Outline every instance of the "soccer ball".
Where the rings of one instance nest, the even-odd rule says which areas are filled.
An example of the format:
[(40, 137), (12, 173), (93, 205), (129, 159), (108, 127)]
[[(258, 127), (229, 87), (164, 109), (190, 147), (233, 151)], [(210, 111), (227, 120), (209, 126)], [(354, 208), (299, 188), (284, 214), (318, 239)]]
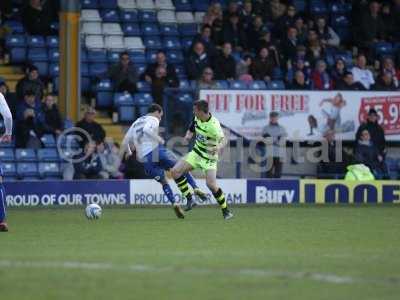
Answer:
[(102, 213), (102, 208), (97, 204), (91, 204), (86, 207), (85, 212), (86, 217), (90, 220), (98, 219), (101, 217)]

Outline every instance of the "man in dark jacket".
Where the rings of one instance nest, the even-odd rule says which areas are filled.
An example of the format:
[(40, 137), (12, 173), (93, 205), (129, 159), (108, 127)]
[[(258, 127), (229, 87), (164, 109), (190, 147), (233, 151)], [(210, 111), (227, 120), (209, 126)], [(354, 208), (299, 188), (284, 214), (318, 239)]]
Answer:
[(75, 164), (73, 164), (74, 168), (74, 179), (100, 179), (102, 178), (100, 174), (101, 170), (102, 170), (102, 166), (100, 158), (96, 152), (96, 144), (92, 141), (90, 141), (85, 144), (84, 148), (84, 152), (74, 157)]
[(359, 127), (356, 134), (356, 141), (360, 140), (361, 136), (361, 133), (365, 130), (367, 130), (370, 136), (370, 138), (373, 144), (378, 148), (379, 152), (380, 155), (384, 156), (386, 152), (385, 147), (386, 147), (386, 143), (384, 130), (378, 123), (378, 115), (376, 110), (374, 109), (370, 109), (368, 113), (367, 121), (359, 126)]
[(222, 49), (221, 53), (216, 57), (214, 63), (215, 79), (220, 80), (227, 80), (234, 79), (236, 76), (236, 63), (234, 58), (232, 55), (232, 46), (229, 42), (225, 42)]
[(27, 91), (33, 91), (34, 94), (37, 100), (41, 100), (43, 96), (44, 86), (43, 82), (41, 81), (39, 77), (38, 68), (32, 65), (28, 67), (27, 71), (27, 75), (18, 81), (16, 88), (17, 100), (23, 100), (25, 95)]
[(203, 43), (199, 42), (198, 42), (193, 46), (193, 50), (189, 55), (186, 60), (186, 68), (189, 80), (198, 80), (201, 76), (203, 72), (203, 71), (206, 67), (210, 67), (210, 59), (205, 51)]
[(51, 24), (54, 19), (55, 12), (53, 10), (52, 3), (57, 1), (48, 1), (34, 0), (30, 0), (28, 5), (22, 10), (22, 20), (26, 31), (33, 35), (47, 35), (52, 33)]
[(192, 42), (192, 47), (198, 42), (199, 42), (203, 43), (206, 52), (208, 56), (212, 58), (213, 57), (217, 54), (217, 50), (215, 45), (211, 38), (212, 28), (210, 25), (206, 24), (202, 26), (201, 31), (200, 33), (195, 36)]
[[(76, 127), (80, 128), (87, 132), (93, 141), (97, 143), (103, 142), (105, 137), (105, 132), (101, 125), (95, 121), (96, 112), (93, 108), (89, 107), (87, 111), (86, 111), (83, 119), (76, 124)], [(82, 145), (86, 144), (88, 139), (84, 136), (82, 136)]]
[(250, 67), (250, 73), (253, 77), (254, 80), (260, 80), (269, 81), (271, 78), (273, 70), (275, 66), (275, 62), (273, 58), (269, 56), (269, 50), (266, 48), (261, 48), (259, 52), (259, 56), (255, 59)]
[(336, 88), (337, 90), (352, 91), (362, 91), (366, 90), (364, 86), (359, 82), (354, 82), (354, 77), (352, 73), (353, 72), (346, 71), (348, 72), (345, 72), (341, 80), (338, 81)]
[(295, 73), (294, 79), (292, 84), (288, 87), (292, 90), (310, 90), (310, 85), (306, 83), (305, 78), (303, 71), (299, 70), (298, 69)]
[(229, 22), (224, 26), (223, 33), (224, 40), (225, 42), (229, 42), (236, 51), (243, 51), (243, 50), (248, 48), (247, 43), (247, 38), (244, 30), (239, 22), (239, 15), (235, 14), (233, 14), (229, 16)]
[(149, 65), (148, 66), (142, 76), (147, 82), (151, 84), (153, 80), (157, 78), (156, 73), (157, 68), (159, 67), (163, 67), (166, 71), (166, 75), (165, 79), (167, 83), (168, 86), (173, 87), (178, 87), (179, 85), (179, 80), (176, 73), (176, 70), (173, 64), (171, 64), (167, 63), (166, 56), (164, 52), (165, 51), (159, 50), (156, 56), (156, 62)]
[(378, 79), (376, 83), (372, 86), (372, 89), (378, 91), (397, 91), (398, 89), (395, 85), (392, 73), (388, 72), (384, 72)]
[(110, 78), (113, 82), (115, 91), (118, 92), (128, 92), (132, 94), (136, 92), (137, 88), (136, 86), (138, 79), (137, 71), (134, 65), (130, 60), (128, 52), (122, 52), (120, 55), (120, 62), (110, 67), (106, 74), (106, 76)]
[(369, 5), (369, 11), (362, 16), (358, 25), (358, 31), (356, 35), (356, 38), (360, 47), (368, 47), (372, 45), (372, 43), (379, 41), (384, 39), (386, 34), (385, 31), (385, 26), (382, 17), (380, 13), (380, 5), (378, 1), (371, 1)]
[(45, 121), (48, 126), (48, 128), (47, 132), (57, 136), (63, 131), (64, 127), (63, 120), (54, 99), (54, 97), (52, 94), (48, 94), (45, 98), (42, 107), (43, 113), (44, 111)]

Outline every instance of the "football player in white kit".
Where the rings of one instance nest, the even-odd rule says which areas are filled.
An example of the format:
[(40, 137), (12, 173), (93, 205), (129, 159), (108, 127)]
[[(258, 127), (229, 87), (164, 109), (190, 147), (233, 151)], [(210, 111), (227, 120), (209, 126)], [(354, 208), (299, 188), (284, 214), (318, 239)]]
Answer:
[[(12, 138), (12, 129), (13, 121), (11, 112), (7, 103), (3, 95), (0, 92), (0, 112), (3, 117), (4, 121), (5, 128), (5, 132), (0, 138), (0, 142), (10, 142)], [(8, 227), (5, 221), (6, 215), (6, 203), (5, 192), (4, 187), (2, 182), (3, 176), (2, 170), (0, 166), (0, 232), (8, 232)]]
[[(160, 183), (166, 196), (171, 203), (178, 218), (184, 218), (184, 214), (181, 208), (175, 201), (172, 190), (165, 177), (165, 171), (170, 169), (176, 164), (177, 160), (174, 156), (168, 149), (164, 147), (165, 142), (163, 138), (159, 136), (159, 124), (163, 114), (163, 110), (161, 106), (157, 104), (153, 104), (149, 107), (148, 114), (137, 119), (130, 127), (123, 140), (121, 149), (122, 153), (128, 152), (130, 154), (136, 149), (137, 159), (144, 164), (144, 168), (147, 175), (148, 175)], [(200, 190), (191, 174), (187, 173), (175, 180), (178, 187), (187, 200), (187, 206), (185, 210), (191, 210), (196, 204), (193, 198), (192, 192), (188, 185), (193, 188), (193, 192), (203, 200), (207, 199), (206, 194)]]

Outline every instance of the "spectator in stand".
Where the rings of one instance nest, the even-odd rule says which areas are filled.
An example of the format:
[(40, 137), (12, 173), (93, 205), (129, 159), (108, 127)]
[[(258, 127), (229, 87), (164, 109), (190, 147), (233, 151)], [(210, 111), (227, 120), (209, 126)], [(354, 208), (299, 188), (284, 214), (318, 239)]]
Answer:
[(273, 58), (269, 56), (269, 50), (266, 48), (261, 48), (258, 57), (254, 59), (250, 67), (250, 73), (252, 76), (254, 80), (259, 80), (270, 81), (271, 79), (272, 73), (275, 66), (275, 62)]
[(310, 79), (312, 71), (311, 70), (308, 63), (302, 59), (297, 59), (293, 66), (290, 60), (287, 63), (287, 80), (290, 84), (292, 82), (294, 78), (295, 72), (300, 71), (302, 72), (305, 78), (305, 84), (311, 87), (310, 83)]
[(393, 78), (393, 76), (391, 72), (385, 72), (381, 74), (377, 81), (372, 87), (373, 90), (378, 91), (397, 91), (398, 89), (395, 84)]
[(370, 109), (368, 113), (367, 119), (366, 122), (362, 123), (357, 130), (356, 136), (356, 140), (360, 140), (362, 131), (364, 130), (368, 130), (372, 143), (378, 148), (379, 154), (385, 157), (386, 153), (386, 142), (384, 129), (380, 126), (378, 122), (379, 120), (377, 112), (375, 109)]
[(345, 64), (345, 62), (342, 58), (338, 58), (335, 63), (333, 70), (332, 69), (330, 73), (333, 83), (334, 87), (336, 88), (339, 83), (343, 78), (346, 72), (347, 72)]
[(356, 25), (356, 34), (355, 36), (359, 46), (366, 51), (370, 51), (374, 43), (385, 39), (385, 26), (381, 15), (380, 14), (380, 5), (378, 1), (371, 1), (369, 5), (369, 11), (363, 14), (359, 21)]
[(24, 7), (22, 11), (22, 21), (25, 29), (29, 34), (34, 35), (49, 35), (53, 33), (51, 28), (51, 24), (54, 19), (54, 12), (51, 1), (47, 0), (43, 1), (39, 0), (29, 0), (29, 4)]
[(286, 61), (290, 59), (292, 60), (295, 58), (297, 50), (297, 46), (299, 45), (297, 35), (297, 29), (294, 27), (289, 27), (287, 30), (287, 34), (285, 39), (283, 40), (281, 45), (282, 53), (283, 56)]
[(200, 91), (202, 89), (219, 89), (220, 87), (219, 83), (218, 82), (214, 80), (214, 74), (213, 70), (209, 67), (206, 67), (203, 71), (203, 73), (200, 79), (198, 80), (197, 84), (197, 88), (196, 95), (198, 99)]
[(218, 80), (232, 80), (236, 78), (236, 62), (233, 56), (232, 55), (232, 46), (229, 42), (225, 42), (222, 49), (221, 53), (216, 57), (214, 62), (215, 78)]
[(237, 64), (236, 67), (236, 79), (240, 79), (242, 75), (250, 75), (250, 68), (253, 59), (251, 55), (247, 54), (245, 54)]
[(117, 144), (101, 142), (101, 143), (97, 144), (97, 153), (100, 159), (102, 168), (99, 174), (100, 174), (101, 178), (106, 179), (123, 179), (123, 174), (119, 170), (121, 164), (121, 160), (119, 154), (119, 145)]
[(340, 38), (336, 33), (331, 27), (327, 26), (327, 22), (325, 17), (323, 16), (317, 16), (315, 24), (316, 24), (315, 29), (323, 46), (326, 47), (338, 47), (340, 44)]
[(285, 139), (287, 135), (285, 128), (278, 123), (279, 115), (277, 112), (272, 112), (268, 115), (270, 120), (268, 125), (263, 128), (262, 133), (262, 137), (268, 139), (272, 142), (272, 152), (269, 151), (269, 147), (267, 147), (266, 152), (268, 159), (272, 159), (272, 164), (267, 162), (267, 167), (271, 167), (267, 171), (266, 178), (280, 178), (282, 174), (282, 159), (286, 156), (285, 149)]
[(306, 43), (307, 37), (307, 27), (302, 16), (297, 16), (296, 18), (293, 26), (296, 28), (297, 32), (297, 39), (299, 44), (303, 45)]
[(390, 11), (391, 13), (391, 17), (393, 21), (393, 41), (396, 42), (400, 42), (400, 0), (394, 0), (393, 2), (393, 6), (392, 6)]
[(34, 92), (29, 90), (25, 92), (24, 101), (18, 105), (17, 109), (16, 118), (16, 146), (19, 148), (32, 148), (36, 149), (42, 147), (42, 144), (40, 140), (41, 136), (48, 130), (48, 126), (45, 122), (45, 117), (43, 112), (41, 108), (40, 102), (36, 100)]
[(336, 82), (335, 87), (336, 90), (351, 91), (362, 91), (366, 90), (364, 86), (359, 82), (354, 82), (353, 74), (351, 72), (347, 71), (346, 71), (343, 76), (340, 80)]
[(363, 129), (360, 133), (360, 137), (357, 141), (355, 149), (355, 160), (357, 163), (361, 163), (369, 167), (374, 174), (377, 179), (381, 179), (385, 176), (386, 170), (385, 172), (384, 158), (379, 152), (379, 151), (375, 144), (371, 141), (371, 137), (369, 132), (367, 129)]
[(224, 41), (223, 38), (223, 23), (222, 19), (216, 19), (213, 24), (212, 28), (211, 39), (216, 48), (220, 48)]
[(230, 0), (228, 4), (228, 6), (226, 10), (223, 14), (223, 20), (224, 24), (228, 24), (230, 21), (230, 17), (233, 15), (239, 15), (239, 5), (237, 1), (235, 0)]
[(236, 51), (240, 52), (248, 48), (247, 43), (247, 38), (244, 30), (239, 22), (239, 15), (237, 14), (232, 14), (229, 16), (229, 20), (225, 25), (223, 29), (223, 34), (224, 42), (229, 42), (235, 50)]
[(285, 35), (287, 28), (294, 25), (297, 16), (297, 12), (295, 6), (291, 5), (289, 5), (287, 9), (286, 14), (282, 16), (276, 21), (276, 25), (273, 27), (275, 28), (274, 37), (279, 38)]
[(397, 77), (397, 72), (394, 65), (393, 59), (390, 57), (384, 57), (382, 63), (381, 74), (383, 74), (387, 72), (392, 74), (393, 81), (396, 88), (400, 87), (399, 86), (399, 81)]
[(50, 133), (56, 136), (60, 135), (64, 128), (63, 120), (60, 113), (58, 108), (55, 102), (54, 95), (50, 94), (49, 94), (47, 96), (46, 94), (44, 101), (42, 105), (42, 109), (44, 114), (45, 122), (47, 125), (47, 133)]
[(206, 14), (204, 15), (203, 20), (203, 24), (210, 25), (208, 26), (213, 26), (214, 22), (217, 20), (218, 20), (222, 21), (223, 17), (223, 13), (221, 5), (219, 2), (213, 2), (209, 7)]
[(369, 90), (373, 84), (375, 84), (374, 76), (373, 75), (371, 71), (367, 69), (367, 60), (365, 55), (363, 54), (359, 54), (357, 58), (356, 64), (352, 69), (351, 71), (353, 75), (354, 79), (354, 81), (359, 82), (365, 87), (365, 89)]
[(119, 56), (120, 61), (118, 63), (111, 66), (106, 73), (105, 76), (111, 79), (114, 85), (115, 92), (125, 92), (133, 94), (138, 90), (136, 85), (138, 80), (138, 74), (135, 66), (131, 61), (128, 52), (122, 52)]
[(210, 25), (206, 24), (202, 26), (201, 31), (200, 33), (195, 36), (192, 42), (192, 45), (194, 45), (198, 42), (202, 42), (205, 47), (206, 54), (211, 58), (217, 55), (217, 51), (216, 47), (211, 37), (212, 32), (212, 28)]
[(255, 15), (253, 10), (253, 6), (251, 0), (246, 0), (243, 4), (243, 6), (239, 13), (240, 17), (240, 21), (242, 25), (244, 30), (247, 32), (248, 30), (252, 25), (253, 20)]
[(38, 71), (37, 67), (36, 67), (32, 65), (27, 68), (27, 72), (26, 76), (19, 80), (16, 86), (16, 92), (18, 101), (19, 100), (23, 99), (27, 91), (33, 91), (35, 95), (38, 100), (43, 98), (44, 89), (44, 85), (42, 81), (40, 80)]
[(395, 31), (395, 20), (393, 17), (392, 12), (391, 3), (382, 3), (381, 15), (383, 22), (385, 30), (386, 40), (391, 41), (395, 40), (394, 39)]
[(258, 46), (257, 50), (262, 48), (265, 47), (269, 49), (269, 50), (274, 49), (275, 51), (275, 44), (272, 40), (271, 33), (268, 28), (261, 32), (261, 34), (258, 42)]
[(332, 88), (332, 81), (327, 71), (327, 66), (325, 62), (326, 61), (320, 60), (316, 63), (316, 66), (311, 76), (311, 80), (313, 85), (313, 89), (318, 90), (331, 90)]
[(17, 101), (15, 93), (10, 93), (9, 88), (6, 82), (1, 79), (0, 80), (0, 93), (4, 96), (9, 107), (12, 113), (12, 115), (15, 115), (17, 105)]
[(321, 42), (316, 31), (314, 30), (309, 30), (308, 35), (307, 50), (307, 54), (306, 56), (308, 61), (313, 65), (319, 60), (323, 59), (324, 53), (324, 46)]
[(146, 70), (142, 76), (147, 82), (151, 84), (152, 90), (152, 96), (156, 103), (162, 106), (164, 89), (169, 87), (171, 88), (175, 88), (179, 86), (179, 80), (177, 76), (175, 67), (171, 64), (168, 64), (166, 58), (164, 51), (160, 50), (156, 56), (156, 62), (147, 66)]
[(299, 70), (295, 72), (293, 83), (289, 86), (290, 90), (310, 90), (310, 88), (309, 84), (306, 83), (304, 73), (300, 70)]
[(92, 141), (86, 141), (84, 147), (84, 151), (73, 158), (77, 162), (73, 164), (74, 170), (74, 179), (102, 179), (101, 173), (102, 169), (102, 165), (101, 160), (96, 150), (96, 143)]
[(9, 18), (12, 14), (12, 9), (13, 1), (11, 0), (3, 0), (1, 1), (0, 2), (0, 18), (4, 20)]
[(265, 31), (268, 30), (266, 26), (264, 26), (262, 16), (258, 15), (256, 16), (255, 16), (251, 26), (249, 27), (247, 32), (247, 36), (252, 38), (248, 38), (248, 44), (249, 50), (253, 51), (257, 51), (259, 49), (259, 45), (258, 42)]
[[(76, 127), (80, 128), (87, 132), (93, 141), (97, 143), (103, 142), (105, 138), (105, 132), (103, 128), (100, 124), (95, 121), (96, 111), (93, 107), (89, 107), (86, 111), (83, 119), (80, 121), (76, 123)], [(87, 141), (87, 140), (86, 136), (81, 137), (84, 145)]]
[(210, 60), (206, 52), (205, 51), (203, 43), (199, 42), (197, 42), (193, 47), (192, 51), (186, 59), (186, 67), (188, 78), (191, 80), (198, 80), (200, 77), (203, 71), (206, 67), (210, 67)]

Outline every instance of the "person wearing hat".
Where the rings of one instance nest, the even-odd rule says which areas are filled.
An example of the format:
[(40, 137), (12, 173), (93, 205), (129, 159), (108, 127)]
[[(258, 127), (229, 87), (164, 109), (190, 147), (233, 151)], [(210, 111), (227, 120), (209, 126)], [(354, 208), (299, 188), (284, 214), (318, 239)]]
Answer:
[(363, 131), (366, 130), (369, 132), (371, 142), (376, 146), (381, 156), (384, 157), (386, 153), (386, 143), (384, 130), (378, 123), (378, 115), (376, 110), (372, 108), (372, 109), (369, 110), (366, 122), (361, 124), (358, 129), (356, 135), (356, 141), (359, 141), (361, 137)]
[(38, 100), (42, 99), (44, 92), (44, 85), (42, 81), (40, 80), (39, 75), (38, 69), (36, 66), (32, 65), (27, 68), (27, 71), (26, 76), (19, 80), (16, 86), (16, 92), (18, 101), (19, 100), (23, 100), (26, 92), (29, 90), (29, 91), (33, 91), (36, 98)]
[[(80, 128), (87, 132), (93, 141), (97, 143), (103, 142), (105, 138), (105, 132), (103, 128), (100, 124), (95, 121), (96, 111), (93, 107), (89, 107), (85, 113), (84, 118), (80, 121), (76, 123), (76, 127)], [(87, 138), (84, 136), (82, 136), (82, 145), (83, 145), (87, 142)]]
[(268, 163), (267, 162), (266, 178), (280, 178), (282, 174), (282, 161), (286, 156), (285, 139), (287, 135), (285, 128), (278, 123), (279, 116), (278, 112), (272, 111), (269, 115), (269, 124), (263, 128), (262, 133), (263, 138), (267, 139), (266, 144), (266, 155)]

